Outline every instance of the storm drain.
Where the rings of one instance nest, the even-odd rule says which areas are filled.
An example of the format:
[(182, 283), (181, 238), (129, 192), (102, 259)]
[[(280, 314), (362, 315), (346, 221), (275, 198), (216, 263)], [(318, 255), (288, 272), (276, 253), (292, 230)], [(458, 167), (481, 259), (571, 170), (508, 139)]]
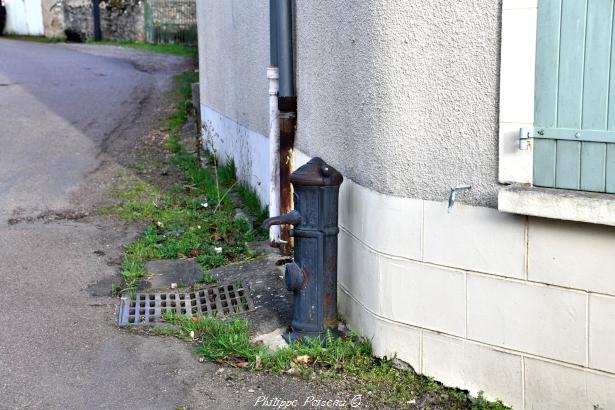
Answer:
[(224, 286), (206, 288), (187, 292), (161, 293), (137, 293), (134, 300), (127, 297), (121, 297), (118, 321), (118, 326), (131, 326), (146, 325), (161, 321), (162, 314), (169, 312), (187, 316), (206, 315), (221, 317), (244, 313), (255, 309), (248, 289), (231, 285), (222, 285)]

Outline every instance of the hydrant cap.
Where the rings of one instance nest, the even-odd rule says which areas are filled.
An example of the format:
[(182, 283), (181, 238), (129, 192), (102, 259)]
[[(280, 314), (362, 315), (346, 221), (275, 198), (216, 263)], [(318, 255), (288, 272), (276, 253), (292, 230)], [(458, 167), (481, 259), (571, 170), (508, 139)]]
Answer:
[(320, 157), (314, 157), (307, 163), (296, 170), (291, 174), (290, 179), (293, 185), (308, 186), (333, 186), (340, 185), (343, 181), (343, 176), (339, 172), (329, 165), (325, 163)]

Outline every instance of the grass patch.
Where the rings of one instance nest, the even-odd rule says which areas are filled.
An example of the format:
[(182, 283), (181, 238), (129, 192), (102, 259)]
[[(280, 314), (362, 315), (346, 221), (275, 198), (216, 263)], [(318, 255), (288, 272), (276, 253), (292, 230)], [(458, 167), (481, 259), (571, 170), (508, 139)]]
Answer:
[(213, 284), (217, 283), (217, 278), (214, 276), (209, 272), (204, 272), (203, 277), (201, 280), (202, 283), (207, 284)]
[[(194, 73), (184, 73), (176, 77), (176, 108), (167, 120), (168, 135), (167, 146), (173, 153), (173, 164), (181, 170), (182, 178), (171, 190), (164, 191), (145, 181), (120, 175), (120, 186), (115, 187), (113, 194), (117, 200), (116, 204), (100, 210), (104, 214), (114, 215), (125, 220), (145, 222), (147, 226), (139, 239), (126, 246), (121, 272), (124, 282), (121, 290), (133, 292), (139, 280), (147, 275), (145, 264), (149, 259), (195, 257), (205, 271), (225, 264), (248, 260), (255, 255), (247, 249), (246, 244), (261, 238), (262, 230), (253, 228), (251, 221), (235, 217), (234, 208), (228, 193), (241, 189), (235, 178), (235, 168), (232, 161), (221, 167), (202, 167), (197, 158), (182, 147), (179, 141), (181, 130), (187, 118), (187, 107), (186, 102), (190, 100), (191, 84), (198, 76)], [(253, 199), (249, 190), (245, 189), (242, 197), (248, 198), (251, 206), (260, 211), (262, 207)], [(202, 279), (204, 283), (215, 283), (217, 279), (207, 272)], [(258, 217), (263, 217), (262, 213), (254, 213)]]
[[(138, 42), (126, 40), (104, 40), (100, 41), (88, 40), (86, 44), (106, 45), (110, 45), (138, 49), (154, 53), (188, 57), (192, 57), (196, 58), (198, 54), (198, 50), (196, 47), (179, 44), (151, 44), (143, 42)], [(3, 34), (0, 38), (43, 43), (55, 43), (66, 42), (66, 37), (50, 37), (29, 35), (7, 34)]]
[(250, 187), (244, 184), (238, 184), (235, 189), (245, 207), (249, 209), (252, 215), (254, 215), (257, 220), (262, 221), (268, 217), (268, 211), (267, 207), (263, 207), (259, 198), (255, 191)]
[(108, 45), (118, 46), (137, 49), (155, 53), (189, 57), (196, 57), (198, 53), (198, 49), (196, 47), (179, 44), (151, 44), (143, 42), (139, 42), (124, 40), (104, 40), (100, 41), (88, 40), (87, 44)]
[(38, 36), (30, 35), (8, 34), (3, 34), (0, 38), (12, 39), (13, 40), (29, 41), (43, 43), (57, 43), (66, 41), (64, 37), (52, 37)]
[(402, 370), (395, 367), (392, 360), (373, 357), (370, 342), (352, 335), (347, 338), (328, 338), (326, 349), (322, 347), (320, 341), (314, 340), (303, 343), (297, 343), (273, 352), (263, 345), (252, 343), (247, 320), (231, 319), (222, 320), (210, 317), (193, 317), (164, 314), (163, 319), (174, 326), (165, 332), (197, 343), (197, 354), (208, 360), (223, 363), (256, 371), (263, 371), (276, 374), (289, 373), (308, 379), (315, 376), (323, 383), (335, 383), (355, 393), (368, 397), (378, 405), (402, 407), (428, 396), (430, 407), (437, 408), (483, 410), (503, 410), (508, 408), (500, 402), (490, 402), (480, 395), (473, 400), (465, 391), (446, 387), (430, 378), (417, 374), (411, 370)]

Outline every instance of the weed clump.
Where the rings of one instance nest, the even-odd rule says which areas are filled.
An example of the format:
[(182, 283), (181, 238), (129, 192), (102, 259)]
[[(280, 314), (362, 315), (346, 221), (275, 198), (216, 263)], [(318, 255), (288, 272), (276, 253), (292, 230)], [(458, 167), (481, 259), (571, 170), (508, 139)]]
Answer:
[[(126, 247), (121, 272), (124, 282), (122, 288), (117, 290), (133, 293), (139, 280), (146, 275), (145, 262), (150, 259), (169, 258), (196, 258), (205, 271), (225, 264), (248, 260), (255, 255), (245, 245), (261, 238), (263, 231), (254, 227), (264, 215), (263, 209), (254, 193), (236, 182), (234, 162), (229, 161), (223, 166), (212, 165), (204, 168), (194, 154), (188, 152), (179, 142), (181, 130), (187, 119), (187, 109), (186, 101), (190, 101), (191, 85), (197, 78), (195, 73), (183, 73), (175, 78), (177, 87), (176, 108), (169, 117), (167, 123), (168, 135), (166, 146), (173, 154), (173, 163), (181, 172), (181, 180), (170, 190), (163, 191), (152, 184), (139, 179), (124, 181), (124, 186), (116, 187), (114, 195), (119, 203), (100, 210), (101, 213), (114, 215), (123, 219), (143, 222), (148, 224), (141, 237)], [(256, 219), (255, 224), (243, 218), (235, 218), (235, 207), (229, 196), (230, 192), (237, 192), (241, 197), (249, 200)], [(203, 278), (203, 283), (214, 284), (216, 278), (206, 272)]]
[(375, 404), (398, 407), (421, 401), (425, 402), (427, 408), (467, 409), (476, 410), (504, 410), (508, 408), (499, 401), (490, 402), (481, 395), (473, 400), (466, 391), (448, 388), (428, 377), (417, 374), (411, 369), (398, 369), (392, 359), (374, 357), (370, 342), (351, 333), (348, 337), (333, 338), (328, 333), (326, 349), (319, 340), (313, 339), (303, 342), (296, 342), (273, 352), (262, 344), (252, 342), (248, 321), (236, 318), (220, 319), (204, 316), (192, 317), (167, 314), (162, 317), (168, 323), (174, 325), (172, 334), (180, 338), (189, 340), (197, 344), (196, 353), (205, 359), (255, 371), (262, 371), (277, 374), (284, 373), (291, 374), (308, 379), (316, 379), (323, 383), (335, 383), (341, 388), (347, 389), (370, 398)]

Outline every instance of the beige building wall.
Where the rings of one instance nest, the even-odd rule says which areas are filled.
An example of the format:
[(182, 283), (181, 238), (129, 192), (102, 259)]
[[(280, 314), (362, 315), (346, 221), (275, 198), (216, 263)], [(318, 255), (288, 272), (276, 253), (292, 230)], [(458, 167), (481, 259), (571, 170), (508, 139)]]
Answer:
[[(531, 171), (531, 151), (518, 151), (518, 129), (533, 121), (533, 52), (537, 0), (480, 1), (476, 0), (423, 2), (411, 0), (359, 2), (350, 7), (344, 1), (297, 1), (297, 63), (298, 93), (297, 166), (318, 155), (345, 174), (340, 201), (339, 308), (354, 330), (373, 340), (376, 354), (399, 357), (420, 372), (448, 384), (487, 394), (519, 409), (615, 409), (615, 367), (612, 353), (615, 337), (615, 227), (530, 217), (497, 212), (498, 164), (501, 181), (523, 181)], [(451, 214), (447, 212), (447, 198), (452, 185), (471, 183), (472, 189), (459, 195)]]
[(472, 190), (463, 194), (463, 199), (470, 204), (495, 207), (497, 190), (497, 138), (500, 28), (500, 4), (494, 0), (396, 0), (390, 1), (296, 0), (296, 54), (298, 102), (298, 121), (296, 147), (333, 163), (345, 174), (363, 186), (389, 195), (439, 200), (447, 195), (451, 185), (472, 184)]

